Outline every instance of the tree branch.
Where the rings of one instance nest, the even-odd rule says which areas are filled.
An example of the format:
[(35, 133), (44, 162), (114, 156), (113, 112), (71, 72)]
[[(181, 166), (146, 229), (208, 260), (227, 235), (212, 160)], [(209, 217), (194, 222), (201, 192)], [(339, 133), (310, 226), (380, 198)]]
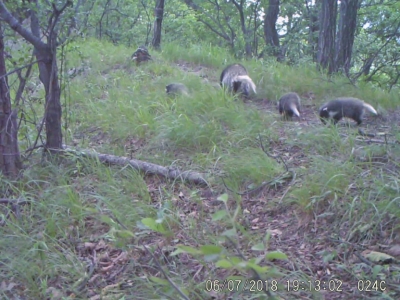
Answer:
[[(17, 19), (13, 17), (11, 13), (8, 10), (3, 2), (4, 1), (0, 1), (0, 16), (11, 28), (12, 29), (18, 33), (35, 47), (35, 48), (40, 49), (44, 49), (48, 46), (47, 45), (41, 41), (39, 37), (35, 36), (34, 35), (34, 34), (23, 27), (21, 23), (19, 23)], [(31, 17), (31, 22), (33, 22), (33, 16), (36, 14), (32, 14)]]

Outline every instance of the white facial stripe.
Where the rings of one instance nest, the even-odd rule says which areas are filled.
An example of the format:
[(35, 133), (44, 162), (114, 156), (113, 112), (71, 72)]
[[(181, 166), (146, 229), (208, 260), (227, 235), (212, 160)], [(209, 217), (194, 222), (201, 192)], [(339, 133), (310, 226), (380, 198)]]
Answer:
[(331, 118), (338, 114), (338, 111), (329, 111), (329, 117)]

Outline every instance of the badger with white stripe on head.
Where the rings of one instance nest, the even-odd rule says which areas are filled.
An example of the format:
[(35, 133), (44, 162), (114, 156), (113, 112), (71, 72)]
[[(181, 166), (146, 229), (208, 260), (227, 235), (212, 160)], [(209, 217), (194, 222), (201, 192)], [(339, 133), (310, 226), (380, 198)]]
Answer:
[(378, 115), (377, 111), (369, 104), (361, 100), (356, 98), (346, 97), (341, 97), (330, 101), (321, 106), (319, 110), (319, 115), (321, 120), (325, 125), (327, 119), (333, 119), (335, 124), (344, 117), (352, 119), (357, 122), (357, 126), (361, 124), (365, 109), (369, 111), (375, 115)]
[(292, 118), (293, 116), (294, 115), (300, 118), (300, 98), (298, 94), (293, 92), (292, 92), (285, 94), (279, 99), (278, 106), (279, 113), (285, 118)]
[(180, 83), (173, 83), (166, 85), (165, 89), (167, 94), (171, 96), (184, 95), (188, 96), (188, 89), (184, 84)]
[(220, 85), (227, 88), (230, 91), (234, 93), (240, 93), (247, 97), (249, 96), (251, 89), (256, 94), (256, 86), (252, 80), (249, 76), (247, 70), (243, 65), (239, 64), (233, 64), (226, 67), (222, 72), (220, 78)]

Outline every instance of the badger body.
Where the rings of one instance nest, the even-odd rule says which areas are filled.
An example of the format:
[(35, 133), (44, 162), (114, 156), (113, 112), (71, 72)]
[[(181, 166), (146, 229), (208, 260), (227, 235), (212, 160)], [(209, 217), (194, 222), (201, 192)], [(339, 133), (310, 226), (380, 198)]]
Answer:
[(320, 119), (325, 125), (327, 119), (333, 119), (335, 124), (344, 117), (350, 118), (357, 122), (358, 126), (361, 124), (365, 109), (376, 115), (378, 114), (376, 110), (369, 104), (361, 100), (356, 98), (346, 97), (342, 97), (330, 101), (321, 106), (319, 110)]
[(293, 92), (289, 92), (291, 93), (284, 94), (279, 100), (278, 105), (279, 113), (285, 117), (289, 117), (292, 118), (294, 114), (295, 115), (300, 118), (300, 98), (298, 94)]
[(144, 46), (141, 46), (132, 54), (131, 59), (136, 61), (136, 65), (138, 65), (143, 62), (147, 61), (152, 60), (151, 56), (149, 53), (148, 49)]
[(165, 89), (167, 94), (172, 96), (181, 95), (188, 95), (188, 90), (187, 88), (184, 84), (180, 83), (172, 83), (167, 85), (166, 85)]
[(256, 86), (252, 80), (248, 75), (248, 73), (246, 69), (243, 65), (239, 64), (233, 64), (226, 67), (222, 72), (220, 78), (220, 84), (223, 88), (225, 86), (230, 91), (234, 93), (240, 93), (247, 97), (250, 93), (250, 88), (256, 94)]

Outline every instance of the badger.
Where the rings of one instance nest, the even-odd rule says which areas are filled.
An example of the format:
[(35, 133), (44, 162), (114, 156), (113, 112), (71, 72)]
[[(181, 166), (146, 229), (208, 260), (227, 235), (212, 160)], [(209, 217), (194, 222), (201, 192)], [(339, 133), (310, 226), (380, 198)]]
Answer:
[(246, 69), (243, 65), (239, 64), (233, 64), (226, 67), (222, 72), (220, 78), (220, 84), (223, 88), (225, 86), (230, 91), (234, 93), (240, 93), (247, 97), (250, 92), (251, 88), (255, 94), (256, 92), (256, 86), (252, 80), (248, 75), (248, 73)]
[(279, 113), (285, 117), (289, 117), (292, 118), (294, 114), (295, 115), (300, 118), (300, 98), (298, 94), (293, 92), (289, 92), (291, 93), (284, 94), (280, 99), (278, 103), (278, 105)]
[(152, 60), (151, 56), (149, 53), (148, 49), (144, 46), (141, 46), (132, 54), (131, 59), (136, 61), (136, 65), (140, 64), (142, 62)]
[(362, 118), (364, 113), (364, 109), (368, 110), (372, 113), (376, 115), (378, 114), (376, 110), (369, 104), (361, 100), (356, 98), (346, 97), (342, 97), (330, 101), (326, 103), (320, 107), (319, 112), (320, 118), (323, 123), (326, 124), (326, 119), (333, 119), (335, 124), (344, 117), (350, 118), (357, 122), (359, 126), (362, 122)]
[(166, 84), (165, 90), (167, 94), (172, 96), (181, 95), (188, 95), (188, 90), (186, 86), (184, 84), (180, 83), (172, 83), (167, 85)]

